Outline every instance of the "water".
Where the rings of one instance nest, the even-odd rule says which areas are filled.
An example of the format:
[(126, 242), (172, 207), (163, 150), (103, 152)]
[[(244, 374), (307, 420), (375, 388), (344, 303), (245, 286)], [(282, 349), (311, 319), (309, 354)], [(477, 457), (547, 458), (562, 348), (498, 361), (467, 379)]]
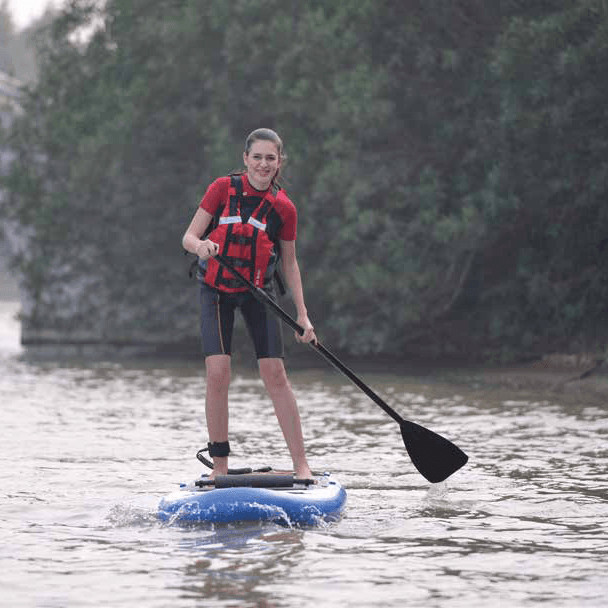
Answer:
[[(0, 450), (0, 605), (13, 607), (132, 606), (189, 608), (201, 606), (276, 607), (299, 606), (347, 607), (600, 606), (606, 605), (608, 553), (608, 423), (605, 404), (599, 399), (508, 390), (432, 376), (359, 373), (405, 417), (446, 435), (471, 455), (470, 463), (446, 482), (432, 487), (410, 465), (396, 424), (363, 394), (330, 368), (290, 373), (301, 409), (312, 467), (335, 472), (348, 491), (348, 506), (342, 521), (316, 529), (291, 529), (273, 525), (220, 527), (212, 529), (170, 527), (156, 521), (155, 510), (159, 497), (202, 473), (194, 454), (206, 442), (202, 402), (204, 383), (199, 362), (30, 362), (20, 354), (14, 304), (0, 303), (0, 397), (2, 420)], [(289, 465), (286, 450), (260, 381), (246, 369), (236, 374), (231, 397), (231, 440), (235, 454), (233, 465)]]

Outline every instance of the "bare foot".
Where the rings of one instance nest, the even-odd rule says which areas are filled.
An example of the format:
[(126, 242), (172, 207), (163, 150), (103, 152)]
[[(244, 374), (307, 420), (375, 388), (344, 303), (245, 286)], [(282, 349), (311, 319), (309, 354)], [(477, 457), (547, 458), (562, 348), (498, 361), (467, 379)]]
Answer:
[(214, 457), (213, 460), (214, 467), (209, 477), (211, 479), (215, 479), (219, 475), (228, 475), (228, 457)]
[(313, 479), (313, 475), (309, 467), (307, 466), (303, 466), (305, 467), (301, 467), (295, 471), (294, 477), (297, 479)]

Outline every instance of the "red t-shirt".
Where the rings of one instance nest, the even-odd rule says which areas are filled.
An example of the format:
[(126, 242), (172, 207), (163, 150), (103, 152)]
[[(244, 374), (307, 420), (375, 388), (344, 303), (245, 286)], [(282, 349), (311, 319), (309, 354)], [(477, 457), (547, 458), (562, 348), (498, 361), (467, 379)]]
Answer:
[[(276, 202), (273, 207), (281, 219), (281, 225), (277, 233), (279, 239), (287, 241), (296, 241), (297, 227), (297, 212), (294, 204), (287, 196), (283, 190), (282, 195), (274, 198)], [(230, 184), (230, 176), (218, 178), (210, 184), (199, 205), (203, 209), (212, 215), (216, 213), (218, 209), (228, 198), (228, 192)], [(242, 174), (243, 198), (242, 208), (251, 211), (256, 207), (268, 191), (258, 191), (250, 185), (246, 174)]]

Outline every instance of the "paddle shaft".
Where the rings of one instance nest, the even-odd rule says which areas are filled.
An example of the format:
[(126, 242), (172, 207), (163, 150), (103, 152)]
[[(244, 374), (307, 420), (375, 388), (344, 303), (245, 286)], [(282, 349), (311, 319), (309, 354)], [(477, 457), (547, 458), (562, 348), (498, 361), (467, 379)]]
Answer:
[[(314, 348), (331, 364), (359, 388), (400, 425), (405, 420), (396, 412), (378, 395), (357, 376), (331, 352), (318, 341), (316, 342), (310, 342), (309, 345)], [(256, 299), (269, 307), (288, 325), (300, 335), (304, 335), (304, 329), (285, 311), (262, 289), (257, 287), (237, 270), (233, 265), (220, 255), (214, 256), (220, 265), (227, 269), (246, 285), (250, 290)]]
[[(389, 406), (369, 387), (333, 354), (317, 341), (308, 343), (314, 348), (333, 366), (342, 373), (399, 424), (405, 447), (414, 465), (425, 478), (432, 483), (440, 482), (446, 479), (468, 461), (468, 456), (459, 448), (451, 442), (438, 434), (415, 423), (405, 420)], [(227, 260), (218, 254), (216, 259), (220, 265), (228, 270), (244, 284), (248, 287), (254, 297), (269, 308), (300, 335), (304, 335), (304, 329), (287, 313), (262, 289), (257, 287), (245, 277)]]

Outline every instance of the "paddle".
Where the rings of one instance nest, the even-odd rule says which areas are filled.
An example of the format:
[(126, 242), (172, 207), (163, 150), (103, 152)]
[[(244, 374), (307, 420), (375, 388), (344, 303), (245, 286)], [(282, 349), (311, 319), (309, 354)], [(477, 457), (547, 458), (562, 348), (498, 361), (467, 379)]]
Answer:
[[(442, 436), (422, 426), (404, 419), (396, 412), (332, 353), (317, 341), (316, 343), (310, 342), (310, 346), (317, 350), (325, 359), (349, 379), (400, 425), (401, 433), (405, 447), (414, 465), (421, 474), (431, 483), (437, 483), (446, 479), (456, 471), (466, 464), (468, 457), (461, 449)], [(289, 326), (302, 336), (305, 330), (262, 289), (257, 287), (239, 272), (230, 262), (220, 255), (216, 255), (215, 259), (245, 285), (249, 288), (255, 298), (267, 306)]]

